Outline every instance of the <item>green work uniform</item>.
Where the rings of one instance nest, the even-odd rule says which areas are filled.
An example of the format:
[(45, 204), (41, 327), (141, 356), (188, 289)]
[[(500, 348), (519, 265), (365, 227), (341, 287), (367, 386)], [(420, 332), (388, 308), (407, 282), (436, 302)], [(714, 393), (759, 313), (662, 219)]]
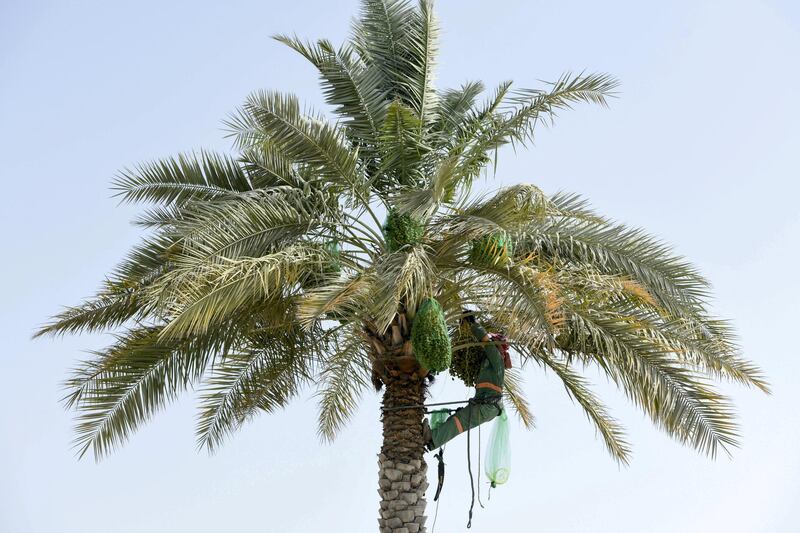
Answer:
[[(438, 448), (461, 433), (475, 427), (496, 417), (500, 412), (501, 407), (500, 400), (504, 383), (505, 368), (503, 358), (498, 349), (493, 343), (487, 343), (484, 347), (484, 356), (476, 384), (476, 393), (473, 398), (473, 402), (458, 410), (439, 426), (431, 431), (432, 435), (433, 449)], [(473, 334), (479, 342), (486, 336), (486, 330), (475, 322), (471, 326)]]

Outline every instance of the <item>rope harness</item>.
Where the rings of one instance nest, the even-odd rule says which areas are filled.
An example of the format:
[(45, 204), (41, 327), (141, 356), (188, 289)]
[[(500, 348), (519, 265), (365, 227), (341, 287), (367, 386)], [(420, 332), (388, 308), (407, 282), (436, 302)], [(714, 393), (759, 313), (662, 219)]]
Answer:
[[(465, 404), (470, 403), (470, 400), (463, 400), (461, 401), (455, 401), (435, 403), (425, 404), (412, 404), (399, 406), (389, 407), (383, 407), (381, 408), (383, 412), (389, 412), (401, 410), (414, 409), (423, 409), (423, 413), (430, 413), (430, 411), (426, 408), (433, 407), (450, 405)], [(447, 410), (452, 413), (455, 410), (449, 409)]]
[[(501, 395), (496, 396), (492, 396), (475, 398), (471, 398), (467, 400), (445, 402), (422, 404), (412, 404), (390, 407), (381, 407), (382, 412), (391, 412), (400, 410), (415, 409), (422, 409), (425, 414), (432, 412), (427, 409), (430, 407), (465, 404), (497, 404), (501, 399)], [(446, 409), (449, 413), (453, 413), (455, 409)], [(501, 413), (503, 410), (499, 408)]]

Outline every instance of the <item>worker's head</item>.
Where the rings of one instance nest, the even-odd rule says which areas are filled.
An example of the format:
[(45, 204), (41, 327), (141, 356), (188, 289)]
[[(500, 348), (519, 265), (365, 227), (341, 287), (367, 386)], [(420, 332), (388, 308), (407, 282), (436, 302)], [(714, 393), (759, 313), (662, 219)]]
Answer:
[(475, 316), (475, 312), (471, 310), (464, 308), (461, 315), (461, 322), (465, 322), (471, 324), (476, 322)]

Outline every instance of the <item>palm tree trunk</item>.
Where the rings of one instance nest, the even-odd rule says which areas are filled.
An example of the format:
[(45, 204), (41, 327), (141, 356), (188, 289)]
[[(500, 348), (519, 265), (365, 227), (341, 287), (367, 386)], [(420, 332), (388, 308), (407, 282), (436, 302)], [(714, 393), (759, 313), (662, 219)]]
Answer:
[[(381, 497), (379, 525), (381, 533), (425, 533), (426, 508), (425, 492), (428, 486), (427, 477), (427, 466), (423, 457), (424, 447), (422, 432), (423, 413), (421, 408), (383, 411), (383, 443), (379, 457), (379, 493)], [(394, 370), (384, 376), (385, 391), (383, 398), (384, 409), (407, 405), (416, 405), (424, 403), (425, 381), (417, 372), (411, 373)]]

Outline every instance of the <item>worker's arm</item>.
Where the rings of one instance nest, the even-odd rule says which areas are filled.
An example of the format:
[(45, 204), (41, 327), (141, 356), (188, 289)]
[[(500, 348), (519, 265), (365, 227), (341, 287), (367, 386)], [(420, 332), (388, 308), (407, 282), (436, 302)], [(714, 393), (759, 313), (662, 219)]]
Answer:
[(476, 322), (472, 322), (470, 325), (473, 334), (476, 339), (481, 342), (489, 342), (489, 337), (485, 329), (481, 325)]
[(495, 344), (491, 343), (489, 336), (484, 328), (476, 322), (470, 323), (472, 332), (475, 338), (481, 342), (485, 343), (484, 348), (485, 353), (489, 362), (494, 369), (498, 371), (504, 369), (503, 358)]

